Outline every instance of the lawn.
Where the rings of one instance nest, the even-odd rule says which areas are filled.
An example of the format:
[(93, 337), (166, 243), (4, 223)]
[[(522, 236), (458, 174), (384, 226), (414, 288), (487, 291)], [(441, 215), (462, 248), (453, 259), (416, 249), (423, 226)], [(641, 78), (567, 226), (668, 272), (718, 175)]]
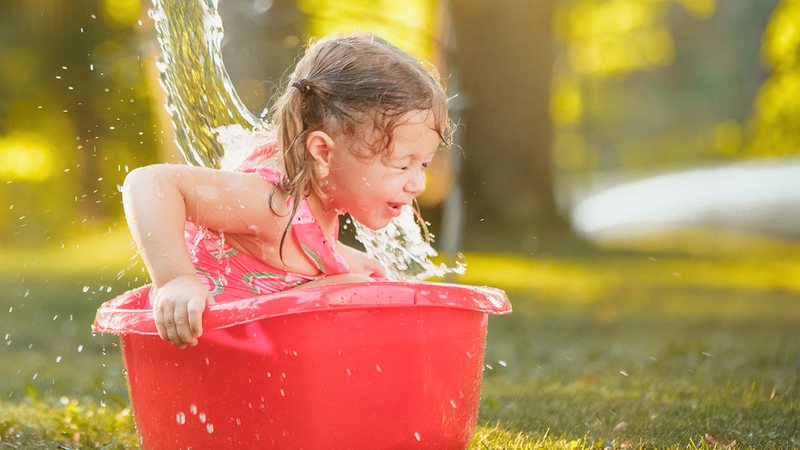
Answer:
[[(736, 255), (697, 256), (609, 252), (583, 249), (579, 252), (552, 250), (528, 258), (510, 255), (467, 254), (468, 271), (461, 282), (505, 288), (514, 306), (514, 314), (490, 319), (479, 424), (471, 449), (592, 448), (800, 448), (800, 252), (790, 251), (779, 256), (764, 254), (746, 260)], [(124, 234), (113, 234), (42, 250), (5, 249), (0, 256), (0, 367), (0, 448), (129, 448), (138, 445), (126, 393), (119, 350), (113, 337), (92, 336), (88, 328), (99, 303), (142, 282), (142, 269), (134, 264)]]

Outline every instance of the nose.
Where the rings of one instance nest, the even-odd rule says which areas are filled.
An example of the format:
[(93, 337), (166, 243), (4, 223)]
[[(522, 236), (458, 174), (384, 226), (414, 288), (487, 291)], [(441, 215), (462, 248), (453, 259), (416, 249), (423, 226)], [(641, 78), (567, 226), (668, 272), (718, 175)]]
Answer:
[(410, 193), (416, 196), (424, 192), (426, 185), (426, 175), (424, 171), (419, 171), (408, 179), (405, 186), (405, 190)]

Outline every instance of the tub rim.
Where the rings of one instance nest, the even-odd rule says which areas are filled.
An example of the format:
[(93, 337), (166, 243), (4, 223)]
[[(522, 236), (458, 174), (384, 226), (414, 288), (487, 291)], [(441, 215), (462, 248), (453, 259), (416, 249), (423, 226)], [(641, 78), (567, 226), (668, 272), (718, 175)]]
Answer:
[[(364, 309), (389, 309), (427, 307), (449, 308), (475, 311), (495, 315), (512, 313), (511, 305), (504, 291), (493, 287), (434, 282), (381, 281), (339, 283), (300, 289), (295, 289), (214, 304), (207, 307), (203, 315), (203, 331), (228, 328), (252, 321), (295, 314)], [(92, 328), (93, 332), (116, 334), (158, 335), (152, 309), (146, 306), (151, 285), (149, 284), (128, 291), (102, 304), (98, 309)]]

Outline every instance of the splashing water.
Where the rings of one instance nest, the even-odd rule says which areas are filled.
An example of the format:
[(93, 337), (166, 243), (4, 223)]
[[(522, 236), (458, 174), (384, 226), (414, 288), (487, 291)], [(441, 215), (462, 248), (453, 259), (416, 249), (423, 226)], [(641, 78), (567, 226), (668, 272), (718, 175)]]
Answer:
[(153, 0), (153, 7), (148, 14), (154, 21), (161, 53), (157, 66), (160, 72), (160, 82), (166, 93), (166, 108), (175, 126), (177, 142), (187, 162), (194, 165), (209, 167), (218, 167), (224, 150), (214, 135), (214, 130), (221, 126), (238, 124), (250, 129), (258, 129), (260, 121), (246, 107), (236, 92), (222, 61), (221, 44), (223, 33), (222, 22), (218, 13), (216, 0)]
[[(248, 110), (238, 95), (222, 61), (221, 46), (223, 31), (217, 0), (153, 0), (153, 9), (148, 13), (154, 21), (162, 54), (157, 64), (162, 86), (166, 93), (166, 107), (175, 127), (178, 145), (186, 161), (193, 165), (233, 170), (256, 147), (271, 140), (271, 136), (260, 119)], [(415, 222), (413, 210), (407, 206), (401, 215), (382, 230), (373, 231), (355, 222), (357, 238), (365, 247), (367, 254), (381, 262), (387, 268), (387, 278), (398, 280), (417, 280), (454, 273), (463, 273), (465, 266), (460, 262), (451, 268), (443, 264), (433, 264), (430, 259), (438, 254), (423, 237), (419, 225)]]
[(380, 230), (371, 230), (355, 221), (356, 237), (365, 247), (367, 254), (376, 259), (387, 268), (387, 278), (395, 280), (404, 280), (408, 281), (421, 280), (436, 276), (440, 277), (450, 273), (464, 274), (465, 265), (462, 261), (457, 262), (455, 267), (434, 263), (429, 259), (438, 255), (436, 250), (422, 237), (419, 226), (415, 220), (415, 215), (411, 206), (405, 206), (399, 217), (395, 218), (388, 226)]

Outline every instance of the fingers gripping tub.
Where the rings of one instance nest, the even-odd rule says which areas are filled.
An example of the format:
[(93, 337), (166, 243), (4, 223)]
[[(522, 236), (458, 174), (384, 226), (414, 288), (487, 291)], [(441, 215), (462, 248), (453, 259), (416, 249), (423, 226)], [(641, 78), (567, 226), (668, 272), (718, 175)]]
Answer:
[(204, 315), (204, 332), (197, 346), (182, 350), (159, 339), (147, 300), (149, 286), (134, 290), (103, 304), (97, 314), (93, 330), (120, 335), (133, 410), (143, 449), (315, 449), (466, 448), (476, 425), (488, 314), (508, 314), (512, 309), (504, 293), (498, 289), (437, 283), (380, 282), (346, 283), (278, 293), (209, 306)]

